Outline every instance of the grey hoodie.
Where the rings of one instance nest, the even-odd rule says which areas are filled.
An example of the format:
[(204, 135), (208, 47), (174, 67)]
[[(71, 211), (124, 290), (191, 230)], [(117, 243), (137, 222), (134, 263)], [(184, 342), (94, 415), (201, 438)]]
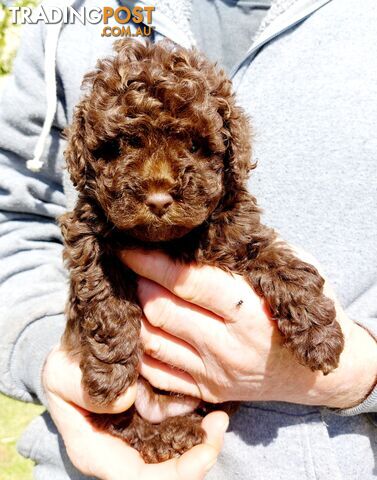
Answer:
[[(250, 116), (254, 127), (254, 155), (259, 164), (250, 181), (250, 188), (265, 211), (264, 222), (276, 228), (286, 240), (303, 248), (318, 258), (348, 315), (377, 337), (377, 253), (376, 228), (377, 178), (375, 161), (377, 154), (377, 8), (375, 0), (275, 0), (253, 44), (232, 74), (239, 102)], [(40, 24), (25, 28), (23, 42), (16, 62), (14, 75), (3, 93), (0, 110), (0, 385), (3, 392), (26, 401), (45, 401), (40, 378), (44, 360), (51, 347), (58, 342), (64, 327), (63, 311), (67, 290), (67, 278), (61, 260), (62, 242), (55, 218), (74, 204), (75, 193), (64, 171), (62, 130), (69, 122), (79, 97), (82, 75), (94, 66), (97, 58), (111, 53), (112, 38), (100, 37), (101, 26), (86, 25), (46, 26)], [(207, 478), (216, 480), (243, 479), (261, 480), (274, 479), (369, 480), (377, 476), (377, 393), (376, 389), (361, 405), (349, 410), (339, 411), (281, 403), (246, 403), (232, 419), (220, 459)], [(47, 412), (29, 426), (19, 443), (21, 453), (37, 462), (34, 475), (37, 480), (83, 479), (69, 462), (60, 438)], [(195, 41), (190, 29), (191, 1), (158, 0), (155, 13), (156, 41), (165, 35), (186, 47)], [(28, 170), (26, 162), (35, 155), (30, 167), (41, 165), (39, 173)], [(99, 5), (93, 0), (86, 0), (86, 7)], [(113, 0), (106, 5), (116, 6)]]

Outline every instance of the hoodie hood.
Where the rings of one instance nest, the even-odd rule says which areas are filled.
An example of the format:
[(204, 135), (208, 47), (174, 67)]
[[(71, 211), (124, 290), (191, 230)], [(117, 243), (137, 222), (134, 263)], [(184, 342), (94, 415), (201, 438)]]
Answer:
[[(272, 6), (263, 21), (253, 43), (242, 62), (232, 71), (232, 77), (236, 74), (241, 65), (255, 56), (262, 46), (272, 39), (306, 18), (331, 0), (272, 0)], [(64, 26), (62, 22), (46, 25), (45, 50), (45, 58), (44, 65), (46, 96), (47, 102), (46, 113), (42, 129), (34, 149), (32, 158), (27, 161), (27, 168), (32, 171), (37, 172), (41, 170), (44, 164), (41, 159), (48, 136), (54, 120), (57, 104), (56, 69), (56, 58), (60, 32)], [(166, 37), (186, 48), (195, 47), (195, 40), (190, 25), (191, 15), (196, 13), (192, 11), (192, 0), (159, 0), (154, 16), (155, 36), (156, 42)], [(121, 0), (119, 4), (132, 8), (136, 5), (144, 6), (151, 4), (146, 0), (140, 0), (136, 2), (129, 0)], [(63, 0), (62, 7), (68, 7), (74, 4), (74, 0)]]

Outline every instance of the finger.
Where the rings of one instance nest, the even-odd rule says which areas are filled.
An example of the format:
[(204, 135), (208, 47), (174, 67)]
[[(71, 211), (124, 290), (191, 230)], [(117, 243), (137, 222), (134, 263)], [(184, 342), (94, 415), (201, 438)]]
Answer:
[(75, 357), (69, 356), (59, 345), (52, 350), (47, 360), (43, 374), (44, 379), (47, 383), (46, 388), (56, 393), (68, 402), (71, 402), (86, 410), (96, 413), (119, 413), (127, 410), (132, 406), (135, 401), (137, 388), (136, 383), (130, 387), (111, 404), (107, 406), (98, 406), (93, 403), (81, 384), (82, 376), (78, 361)]
[(218, 268), (206, 265), (201, 266), (193, 265), (186, 265), (173, 261), (166, 255), (160, 252), (146, 252), (139, 250), (123, 250), (119, 254), (123, 262), (136, 273), (157, 283), (169, 290), (175, 295), (189, 302), (202, 307), (229, 321), (236, 321), (241, 311), (253, 311), (257, 308), (263, 308), (262, 301), (240, 275), (232, 275)]
[[(174, 459), (155, 465), (145, 465), (137, 451), (130, 447), (121, 440), (110, 435), (96, 430), (87, 419), (88, 412), (66, 402), (55, 394), (50, 393), (51, 414), (56, 425), (62, 435), (68, 454), (72, 462), (83, 474), (95, 476), (104, 479), (124, 479), (124, 469), (127, 468), (129, 479), (162, 480), (168, 478), (172, 480), (185, 480), (202, 479), (207, 472), (214, 464), (221, 449), (224, 434), (228, 425), (228, 416), (223, 412), (213, 412), (203, 419), (202, 426), (206, 432), (206, 439), (204, 443), (193, 448), (178, 459)], [(103, 452), (107, 453), (103, 457)]]
[(197, 409), (201, 401), (200, 399), (182, 395), (158, 395), (153, 389), (150, 383), (149, 383), (141, 375), (138, 380), (138, 384), (137, 397), (135, 403), (135, 407), (138, 412), (143, 418), (151, 423), (155, 424), (163, 422), (166, 418), (187, 414)]
[(176, 337), (167, 333), (162, 330), (151, 325), (148, 320), (143, 319), (141, 327), (141, 337), (143, 342), (144, 352), (150, 356), (176, 368), (198, 374), (204, 374), (205, 368), (202, 360), (198, 353), (192, 346)]
[[(131, 448), (119, 439), (107, 434), (96, 431), (87, 420), (85, 412), (51, 393), (52, 417), (62, 435), (69, 456), (73, 464), (85, 475), (92, 475), (104, 479), (124, 479), (124, 470), (127, 469), (127, 477), (131, 480), (166, 480), (191, 480), (202, 479), (215, 462), (222, 446), (223, 437), (228, 425), (228, 416), (223, 412), (213, 412), (203, 419), (202, 425), (207, 435), (205, 442), (195, 447), (177, 459), (173, 459), (159, 464), (147, 465), (143, 463), (137, 451)], [(106, 452), (105, 457), (102, 452)]]
[(81, 408), (67, 402), (55, 394), (50, 392), (48, 396), (50, 408), (50, 413), (63, 439), (70, 460), (83, 474), (105, 479), (123, 478), (124, 468), (127, 468), (130, 473), (130, 480), (138, 479), (143, 462), (138, 452), (130, 447), (123, 441), (111, 435), (97, 430), (90, 422), (88, 418), (89, 413)]
[(229, 416), (225, 412), (221, 411), (215, 411), (206, 416), (203, 420), (202, 425), (207, 434), (205, 444), (211, 445), (213, 448), (219, 452), (221, 450), (223, 443), (223, 434), (227, 430), (229, 423)]
[(228, 426), (228, 416), (223, 412), (213, 412), (204, 418), (202, 425), (207, 434), (207, 438), (203, 444), (194, 447), (177, 459), (173, 459), (156, 465), (145, 465), (142, 471), (141, 480), (163, 479), (176, 480), (201, 480), (215, 463), (220, 452), (223, 441), (224, 434)]
[(170, 391), (187, 395), (194, 397), (201, 398), (201, 392), (197, 384), (188, 373), (175, 369), (147, 355), (144, 355), (140, 364), (140, 374), (149, 381), (151, 385), (162, 390)]

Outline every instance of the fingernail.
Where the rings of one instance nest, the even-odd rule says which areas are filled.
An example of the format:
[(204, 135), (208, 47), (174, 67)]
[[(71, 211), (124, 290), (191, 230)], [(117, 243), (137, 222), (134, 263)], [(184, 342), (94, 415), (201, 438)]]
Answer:
[(229, 426), (229, 417), (228, 415), (225, 421), (224, 422), (224, 426), (223, 424), (224, 430), (225, 432), (228, 428)]
[(224, 433), (226, 432), (229, 426), (229, 422), (230, 420), (228, 415), (227, 415), (223, 422), (222, 428)]

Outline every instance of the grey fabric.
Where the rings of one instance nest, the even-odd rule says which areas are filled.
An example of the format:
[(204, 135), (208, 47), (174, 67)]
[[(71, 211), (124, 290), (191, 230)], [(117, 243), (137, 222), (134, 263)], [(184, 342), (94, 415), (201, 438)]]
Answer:
[(80, 480), (84, 478), (88, 480), (94, 480), (94, 477), (82, 476), (72, 464), (69, 459), (65, 450), (64, 443), (55, 426), (48, 412), (44, 412), (43, 414), (33, 420), (24, 434), (22, 438), (18, 443), (18, 450), (24, 457), (31, 458), (35, 461), (37, 465), (33, 473), (34, 478), (40, 480)]
[[(251, 117), (254, 128), (254, 155), (259, 164), (250, 181), (250, 187), (265, 211), (264, 222), (279, 229), (282, 237), (314, 254), (322, 264), (348, 314), (377, 337), (377, 272), (376, 211), (377, 189), (375, 170), (377, 113), (377, 58), (374, 50), (377, 40), (375, 0), (362, 0), (363, 8), (356, 8), (352, 0), (313, 1), (307, 0), (278, 0), (271, 8), (271, 13), (279, 7), (281, 14), (269, 21), (267, 29), (276, 36), (238, 70), (234, 79), (237, 86), (237, 99)], [(0, 108), (0, 308), (0, 387), (3, 392), (25, 400), (43, 399), (40, 372), (47, 352), (60, 338), (67, 285), (61, 258), (61, 236), (54, 219), (72, 203), (72, 187), (63, 194), (62, 177), (64, 141), (59, 134), (72, 116), (73, 108), (79, 98), (82, 75), (94, 66), (96, 58), (111, 53), (111, 40), (100, 36), (100, 26), (76, 24), (62, 29), (57, 55), (58, 110), (45, 152), (46, 165), (40, 174), (31, 174), (24, 166), (41, 130), (45, 108), (43, 69), (44, 27), (31, 25), (26, 29), (14, 76), (8, 83)], [(207, 477), (215, 480), (286, 478), (290, 480), (314, 479), (371, 480), (376, 477), (377, 433), (376, 425), (377, 399), (375, 390), (364, 403), (337, 416), (330, 410), (279, 403), (244, 404), (232, 421), (219, 462)], [(36, 480), (75, 480), (83, 478), (68, 461), (60, 438), (47, 413), (27, 429), (19, 444), (20, 451), (38, 463), (35, 473)], [(185, 35), (186, 18), (178, 25), (161, 22), (161, 31), (155, 35)], [(167, 13), (174, 10), (175, 0), (161, 0)], [(298, 21), (301, 4), (303, 18), (311, 5), (314, 12), (303, 22)], [(98, 5), (94, 0), (86, 0), (87, 7)], [(276, 34), (276, 24), (285, 34)], [(294, 4), (295, 13), (290, 16), (290, 7)]]
[(228, 72), (239, 62), (250, 46), (256, 33), (258, 30), (262, 21), (271, 5), (271, 0), (193, 0), (193, 12), (191, 20), (191, 26), (198, 46), (211, 60), (216, 61)]

